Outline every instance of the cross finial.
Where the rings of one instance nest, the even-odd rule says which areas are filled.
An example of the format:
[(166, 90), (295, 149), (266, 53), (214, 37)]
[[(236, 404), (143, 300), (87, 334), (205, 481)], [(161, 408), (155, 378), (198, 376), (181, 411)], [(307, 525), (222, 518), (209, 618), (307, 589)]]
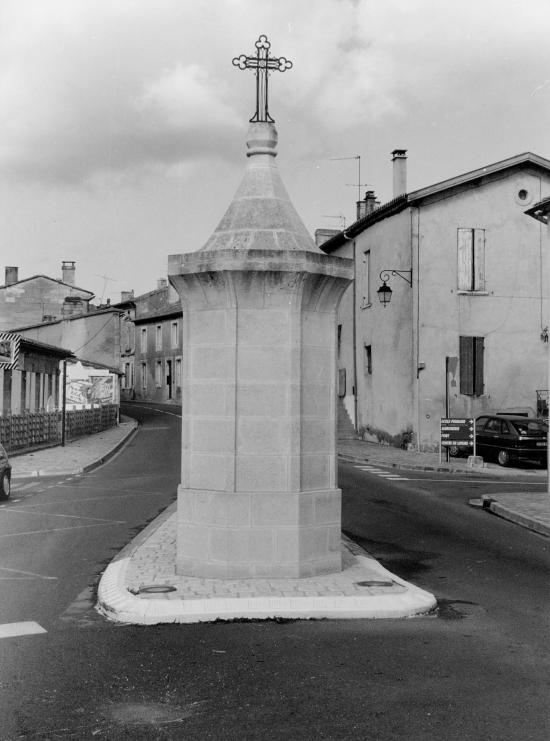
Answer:
[(284, 57), (274, 58), (269, 56), (270, 43), (265, 35), (261, 35), (255, 43), (257, 53), (253, 56), (240, 55), (232, 60), (233, 65), (239, 67), (239, 69), (253, 69), (256, 73), (256, 112), (249, 122), (275, 122), (268, 112), (268, 82), (269, 70), (277, 70), (282, 72), (293, 67), (292, 62)]

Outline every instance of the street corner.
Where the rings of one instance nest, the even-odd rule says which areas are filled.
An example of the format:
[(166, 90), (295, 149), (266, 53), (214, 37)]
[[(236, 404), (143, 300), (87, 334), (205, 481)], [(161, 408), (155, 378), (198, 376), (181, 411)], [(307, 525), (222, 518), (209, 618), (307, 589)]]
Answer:
[[(346, 552), (343, 571), (329, 575), (300, 579), (212, 580), (189, 577), (175, 577), (163, 579), (161, 574), (151, 586), (131, 587), (128, 575), (134, 556), (143, 562), (143, 554), (139, 554), (139, 547), (125, 549), (106, 569), (99, 584), (96, 610), (110, 621), (129, 624), (152, 625), (164, 623), (192, 623), (222, 621), (291, 619), (300, 620), (344, 619), (398, 619), (418, 617), (432, 612), (438, 606), (434, 595), (394, 575), (361, 548), (344, 537), (341, 545)], [(148, 541), (141, 537), (141, 547)]]

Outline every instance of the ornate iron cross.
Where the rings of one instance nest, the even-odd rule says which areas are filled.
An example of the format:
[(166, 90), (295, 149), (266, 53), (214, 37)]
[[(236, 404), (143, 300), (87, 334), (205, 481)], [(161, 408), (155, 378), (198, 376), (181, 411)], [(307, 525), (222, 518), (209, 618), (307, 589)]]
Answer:
[(256, 73), (256, 112), (249, 122), (275, 122), (268, 112), (268, 84), (269, 70), (277, 70), (282, 72), (293, 67), (292, 62), (284, 57), (274, 58), (269, 56), (270, 43), (265, 35), (261, 35), (255, 43), (256, 51), (256, 56), (247, 56), (243, 54), (237, 57), (232, 60), (233, 65), (238, 67), (242, 70), (247, 69), (253, 69)]

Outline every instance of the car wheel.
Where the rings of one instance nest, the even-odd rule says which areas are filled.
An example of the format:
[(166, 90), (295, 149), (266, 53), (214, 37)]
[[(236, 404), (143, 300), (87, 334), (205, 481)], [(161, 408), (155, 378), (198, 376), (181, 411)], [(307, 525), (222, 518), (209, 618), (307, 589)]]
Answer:
[(510, 456), (506, 450), (499, 450), (497, 458), (499, 465), (504, 466), (508, 466), (510, 463)]
[(4, 500), (9, 498), (11, 491), (11, 487), (10, 478), (6, 472), (0, 477), (0, 499)]

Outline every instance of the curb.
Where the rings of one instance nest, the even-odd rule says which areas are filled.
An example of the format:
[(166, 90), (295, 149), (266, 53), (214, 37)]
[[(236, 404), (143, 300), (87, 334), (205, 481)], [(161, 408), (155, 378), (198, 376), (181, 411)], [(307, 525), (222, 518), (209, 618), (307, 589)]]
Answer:
[(350, 454), (342, 453), (338, 453), (338, 458), (345, 462), (354, 462), (365, 464), (366, 462), (390, 468), (394, 468), (406, 470), (417, 470), (437, 472), (470, 475), (482, 474), (499, 476), (500, 475), (547, 477), (547, 471), (535, 472), (526, 471), (522, 469), (515, 471), (509, 469), (495, 468), (461, 468), (433, 465), (423, 465), (411, 463), (403, 463), (390, 461), (373, 457), (363, 458)]
[(103, 455), (82, 467), (69, 469), (59, 469), (55, 470), (49, 469), (40, 469), (32, 471), (17, 473), (12, 473), (12, 480), (28, 478), (42, 478), (83, 474), (95, 469), (108, 461), (116, 455), (124, 445), (126, 445), (135, 434), (138, 428), (138, 422), (128, 417), (128, 422), (131, 423), (130, 428), (125, 436), (115, 444), (113, 448)]
[(511, 522), (537, 533), (545, 536), (550, 537), (550, 525), (532, 517), (529, 517), (514, 510), (509, 509), (501, 504), (497, 501), (492, 501), (489, 506), (489, 510), (496, 515)]
[(151, 625), (163, 623), (192, 623), (242, 619), (257, 620), (266, 620), (278, 618), (291, 619), (378, 619), (415, 617), (433, 611), (438, 603), (433, 595), (395, 576), (374, 559), (352, 543), (357, 562), (368, 564), (369, 573), (375, 572), (381, 579), (390, 580), (405, 588), (405, 592), (389, 594), (360, 596), (334, 595), (307, 597), (287, 596), (228, 598), (213, 597), (192, 599), (140, 598), (130, 593), (126, 587), (126, 575), (133, 554), (168, 518), (175, 514), (177, 504), (174, 502), (127, 545), (109, 565), (102, 576), (98, 587), (96, 610), (109, 620), (130, 624)]
[(103, 456), (97, 459), (91, 463), (83, 466), (79, 473), (85, 473), (96, 468), (112, 459), (130, 440), (136, 433), (138, 428), (138, 422), (135, 420), (130, 420), (131, 424), (129, 432), (107, 453)]
[(355, 462), (363, 464), (367, 462), (391, 468), (395, 468), (409, 470), (418, 470), (438, 472), (471, 474), (475, 471), (469, 470), (459, 469), (440, 466), (432, 466), (409, 463), (398, 463), (376, 458), (363, 458), (343, 453), (339, 453), (338, 458), (345, 462)]

